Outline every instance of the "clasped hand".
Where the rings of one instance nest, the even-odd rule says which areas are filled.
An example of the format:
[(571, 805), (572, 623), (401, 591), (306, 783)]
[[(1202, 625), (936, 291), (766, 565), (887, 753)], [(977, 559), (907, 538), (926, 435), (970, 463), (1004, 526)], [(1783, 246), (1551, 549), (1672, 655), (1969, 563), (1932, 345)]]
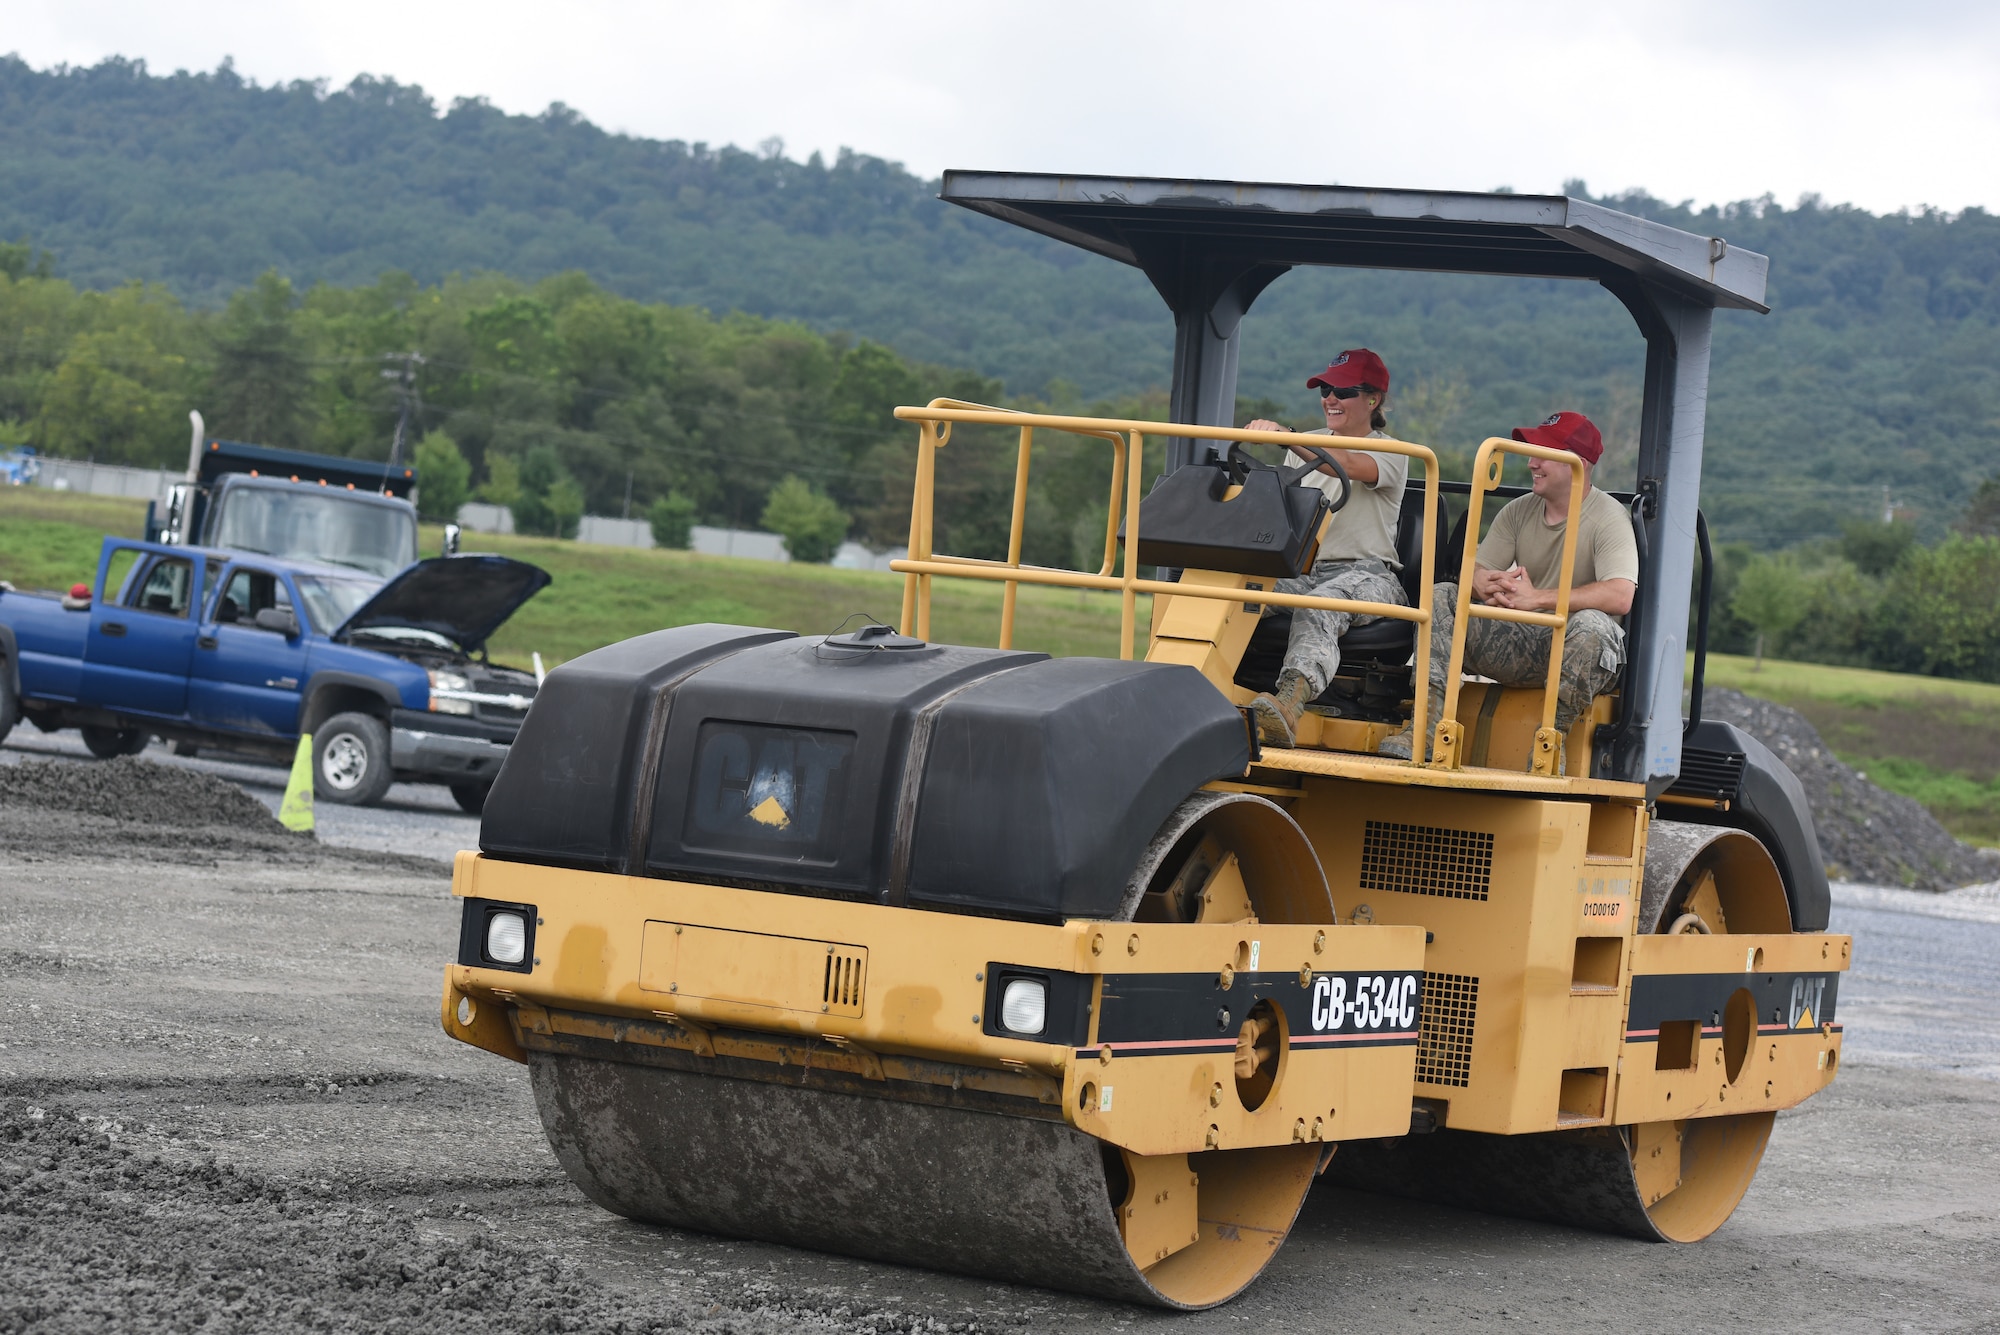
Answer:
[(1474, 594), (1481, 602), (1510, 609), (1528, 611), (1552, 611), (1556, 604), (1556, 590), (1536, 589), (1525, 570), (1516, 564), (1503, 572), (1477, 568), (1474, 577)]

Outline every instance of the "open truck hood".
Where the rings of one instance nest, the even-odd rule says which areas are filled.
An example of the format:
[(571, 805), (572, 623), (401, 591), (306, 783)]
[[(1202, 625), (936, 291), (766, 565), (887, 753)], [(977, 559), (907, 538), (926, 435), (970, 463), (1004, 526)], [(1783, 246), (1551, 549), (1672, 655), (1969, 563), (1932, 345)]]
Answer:
[(369, 629), (416, 628), (442, 635), (471, 655), (524, 603), (551, 581), (551, 575), (537, 566), (497, 555), (482, 554), (424, 559), (408, 567), (390, 579), (334, 631), (334, 639)]

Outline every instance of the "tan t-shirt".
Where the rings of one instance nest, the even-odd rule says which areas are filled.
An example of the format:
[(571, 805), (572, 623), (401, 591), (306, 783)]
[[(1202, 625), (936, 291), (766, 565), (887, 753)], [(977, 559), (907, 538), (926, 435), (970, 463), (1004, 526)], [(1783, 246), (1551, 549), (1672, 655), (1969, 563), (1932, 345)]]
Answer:
[[(1379, 476), (1373, 484), (1354, 482), (1346, 505), (1333, 515), (1314, 561), (1319, 562), (1371, 559), (1383, 561), (1393, 569), (1401, 569), (1396, 550), (1396, 531), (1409, 470), (1409, 458), (1404, 455), (1363, 450), (1376, 464)], [(1339, 479), (1316, 470), (1302, 481), (1338, 498)], [(1322, 428), (1302, 434), (1332, 437), (1330, 429)], [(1311, 457), (1292, 453), (1289, 458), (1298, 463), (1307, 462)], [(1374, 431), (1369, 438), (1388, 439), (1386, 432)], [(1350, 445), (1340, 444), (1335, 448), (1352, 449)], [(1354, 438), (1333, 437), (1342, 442)]]
[[(1566, 520), (1551, 526), (1545, 522), (1543, 498), (1532, 494), (1518, 497), (1501, 509), (1485, 539), (1477, 546), (1477, 564), (1493, 570), (1505, 570), (1517, 564), (1526, 571), (1536, 589), (1551, 589), (1558, 585)], [(1638, 582), (1637, 548), (1628, 513), (1614, 498), (1593, 486), (1582, 501), (1572, 588), (1610, 578)]]

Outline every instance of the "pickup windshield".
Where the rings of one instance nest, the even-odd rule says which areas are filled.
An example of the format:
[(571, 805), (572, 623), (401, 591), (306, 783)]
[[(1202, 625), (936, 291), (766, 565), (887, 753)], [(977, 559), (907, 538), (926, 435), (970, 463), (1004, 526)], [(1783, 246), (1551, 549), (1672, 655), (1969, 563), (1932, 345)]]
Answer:
[(416, 561), (416, 532), (410, 515), (399, 508), (350, 499), (344, 492), (317, 493), (251, 486), (229, 490), (211, 527), (208, 545), (274, 556), (348, 566), (383, 578)]
[(382, 587), (381, 580), (295, 575), (294, 579), (300, 598), (315, 629), (322, 635), (329, 635)]

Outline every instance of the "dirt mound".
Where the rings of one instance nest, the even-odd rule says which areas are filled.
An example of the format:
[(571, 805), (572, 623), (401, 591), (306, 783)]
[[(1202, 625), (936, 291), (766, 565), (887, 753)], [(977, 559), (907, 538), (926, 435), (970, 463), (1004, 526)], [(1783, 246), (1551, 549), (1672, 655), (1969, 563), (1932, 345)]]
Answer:
[(246, 833), (290, 834), (263, 804), (234, 784), (207, 774), (127, 756), (92, 765), (59, 761), (32, 761), (0, 768), (0, 805), (32, 806), (143, 824), (191, 827), (221, 826)]
[(1834, 879), (1939, 892), (1996, 878), (2000, 865), (1951, 836), (1919, 802), (1881, 789), (1835, 757), (1815, 729), (1798, 711), (1729, 689), (1710, 688), (1704, 693), (1703, 716), (1736, 725), (1768, 746), (1799, 777), (1811, 806), (1823, 856)]
[(261, 802), (235, 784), (204, 772), (132, 758), (120, 758), (105, 762), (55, 760), (0, 764), (0, 858), (32, 863), (79, 859), (126, 861), (161, 865), (210, 866), (247, 859), (269, 866), (345, 864), (433, 876), (450, 864), (414, 854), (341, 847), (286, 829)]

